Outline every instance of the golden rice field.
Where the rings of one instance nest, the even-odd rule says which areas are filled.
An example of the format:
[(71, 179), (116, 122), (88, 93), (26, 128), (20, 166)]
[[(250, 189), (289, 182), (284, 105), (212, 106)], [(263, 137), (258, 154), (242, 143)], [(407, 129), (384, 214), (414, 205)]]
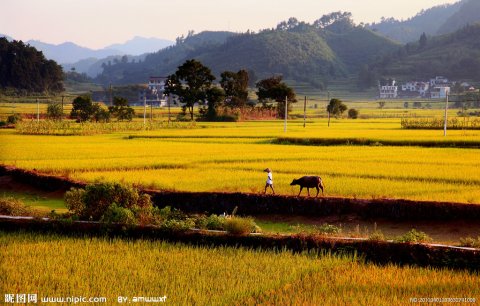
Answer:
[[(325, 120), (310, 121), (304, 130), (302, 121), (290, 122), (287, 133), (283, 133), (283, 123), (279, 121), (224, 123), (197, 123), (196, 128), (182, 129), (166, 129), (144, 132), (117, 133), (91, 136), (36, 136), (20, 135), (12, 130), (0, 130), (0, 163), (88, 181), (123, 181), (157, 189), (191, 191), (262, 192), (266, 176), (262, 170), (269, 166), (273, 171), (276, 193), (291, 195), (299, 191), (288, 184), (294, 179), (307, 174), (322, 176), (325, 182), (327, 195), (366, 198), (404, 198), (418, 200), (450, 201), (480, 204), (480, 149), (375, 146), (304, 146), (271, 144), (272, 139), (282, 136), (305, 138), (366, 138), (380, 140), (448, 141), (453, 140), (480, 141), (480, 131), (448, 131), (448, 137), (443, 137), (443, 131), (433, 130), (400, 130), (400, 119), (333, 120), (329, 129)], [(158, 138), (129, 138), (130, 135), (154, 137)]]
[(480, 274), (468, 272), (426, 268), (400, 267), (394, 265), (378, 266), (364, 263), (354, 257), (308, 254), (294, 254), (285, 251), (277, 252), (225, 247), (211, 248), (142, 240), (135, 241), (97, 238), (67, 238), (53, 235), (0, 232), (0, 243), (1, 247), (0, 278), (5, 293), (37, 293), (39, 298), (44, 297), (80, 296), (89, 297), (107, 297), (107, 304), (117, 304), (117, 296), (132, 297), (144, 296), (148, 297), (167, 296), (167, 302), (172, 305), (400, 305), (410, 304), (410, 298), (474, 298), (477, 302), (480, 297)]

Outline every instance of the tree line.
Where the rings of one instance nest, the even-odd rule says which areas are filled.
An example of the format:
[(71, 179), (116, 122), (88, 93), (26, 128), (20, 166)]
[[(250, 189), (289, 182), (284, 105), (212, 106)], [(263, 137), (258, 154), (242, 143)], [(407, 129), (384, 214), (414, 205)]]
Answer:
[(36, 50), (35, 48), (25, 44), (21, 41), (15, 41), (9, 42), (4, 36), (0, 40), (0, 90), (9, 92), (12, 91), (16, 94), (43, 93), (58, 93), (64, 91), (63, 80), (64, 77), (62, 67), (52, 60), (47, 60), (41, 51)]
[[(179, 66), (175, 73), (168, 76), (165, 85), (165, 95), (175, 95), (183, 105), (183, 112), (188, 114), (193, 121), (194, 117), (194, 106), (197, 102), (200, 107), (200, 113), (203, 118), (210, 121), (221, 119), (218, 111), (219, 107), (224, 107), (232, 109), (236, 108), (241, 109), (247, 107), (248, 99), (248, 95), (249, 73), (242, 69), (237, 72), (229, 71), (225, 71), (221, 73), (221, 79), (218, 86), (212, 82), (216, 79), (210, 69), (195, 59), (191, 59)], [(256, 82), (258, 100), (262, 105), (275, 104), (279, 118), (284, 118), (285, 110), (285, 100), (287, 99), (290, 111), (292, 103), (297, 102), (294, 90), (284, 83), (281, 76), (274, 76)]]

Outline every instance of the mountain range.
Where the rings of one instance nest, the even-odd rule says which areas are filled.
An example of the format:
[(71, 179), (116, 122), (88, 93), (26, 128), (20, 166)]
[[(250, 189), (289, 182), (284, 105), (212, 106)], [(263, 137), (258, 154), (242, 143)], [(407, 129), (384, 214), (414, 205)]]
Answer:
[[(74, 67), (76, 62), (82, 61), (79, 65), (78, 72), (88, 72), (90, 67), (86, 63), (93, 64), (99, 60), (108, 61), (114, 58), (106, 59), (114, 55), (119, 57), (123, 55), (136, 56), (157, 51), (166, 47), (174, 44), (174, 42), (169, 40), (154, 38), (145, 38), (137, 36), (121, 44), (113, 44), (101, 49), (96, 50), (80, 46), (71, 42), (66, 42), (58, 45), (46, 43), (36, 40), (30, 40), (26, 42), (28, 44), (43, 52), (48, 59), (52, 59), (65, 67), (66, 63), (69, 68)], [(6, 35), (0, 35), (0, 37), (5, 37), (10, 41), (14, 39)], [(144, 57), (137, 57), (139, 59)], [(96, 74), (90, 75), (95, 76)]]

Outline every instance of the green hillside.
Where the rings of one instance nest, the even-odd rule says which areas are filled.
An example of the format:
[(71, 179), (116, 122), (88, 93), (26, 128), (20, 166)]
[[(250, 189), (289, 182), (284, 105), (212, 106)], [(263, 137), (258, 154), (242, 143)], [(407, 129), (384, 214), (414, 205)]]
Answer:
[(422, 47), (419, 43), (406, 45), (403, 49), (389, 57), (384, 58), (372, 65), (383, 76), (395, 77), (401, 79), (426, 79), (438, 75), (442, 75), (452, 79), (480, 81), (480, 24), (476, 24), (471, 26), (467, 26), (460, 30), (454, 33), (428, 39), (426, 44)]
[(357, 26), (352, 22), (350, 13), (334, 13), (324, 16), (313, 24), (301, 22), (293, 18), (281, 23), (274, 29), (268, 29), (255, 33), (249, 32), (241, 34), (235, 34), (227, 32), (204, 32), (178, 40), (176, 45), (149, 55), (141, 63), (123, 62), (112, 65), (105, 65), (103, 73), (97, 77), (97, 82), (105, 84), (124, 84), (145, 82), (150, 75), (167, 75), (172, 73), (187, 59), (197, 59), (212, 69), (217, 76), (223, 71), (245, 69), (254, 72), (257, 77), (261, 78), (277, 74), (296, 81), (307, 83), (316, 88), (321, 89), (331, 80), (347, 77), (358, 72), (360, 67), (371, 62), (376, 58), (399, 48), (397, 44), (361, 26)]

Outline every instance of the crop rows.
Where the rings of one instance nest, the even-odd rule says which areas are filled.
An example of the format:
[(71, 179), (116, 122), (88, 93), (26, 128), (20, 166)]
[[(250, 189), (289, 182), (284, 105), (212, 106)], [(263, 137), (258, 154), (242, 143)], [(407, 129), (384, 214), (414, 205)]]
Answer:
[(122, 240), (64, 238), (57, 236), (20, 233), (14, 234), (0, 233), (1, 254), (0, 277), (6, 293), (27, 292), (36, 293), (40, 296), (106, 296), (111, 304), (116, 302), (117, 296), (167, 296), (167, 302), (176, 305), (255, 305), (260, 303), (282, 305), (290, 304), (327, 305), (351, 304), (370, 305), (405, 305), (413, 297), (478, 297), (480, 291), (478, 274), (468, 272), (406, 267), (401, 268), (394, 265), (380, 266), (366, 264), (355, 258), (335, 255), (293, 254), (285, 251), (275, 252), (222, 247), (216, 248), (196, 247), (141, 240), (134, 241)]

